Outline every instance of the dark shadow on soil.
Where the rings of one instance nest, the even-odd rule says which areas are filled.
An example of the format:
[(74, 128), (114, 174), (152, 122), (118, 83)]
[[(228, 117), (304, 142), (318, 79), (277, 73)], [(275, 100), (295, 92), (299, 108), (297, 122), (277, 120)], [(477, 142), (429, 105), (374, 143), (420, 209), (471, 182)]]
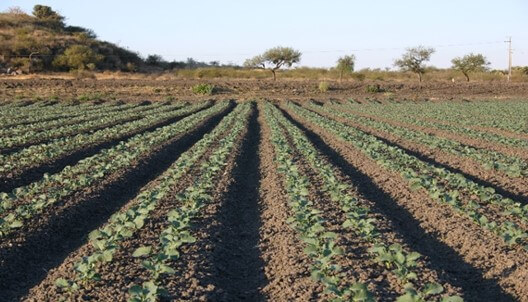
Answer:
[(337, 152), (324, 142), (320, 136), (305, 127), (281, 108), (282, 113), (293, 123), (303, 131), (321, 153), (328, 157), (331, 163), (353, 180), (360, 194), (369, 200), (373, 201), (376, 205), (372, 210), (379, 213), (388, 218), (397, 233), (403, 234), (403, 240), (413, 249), (423, 255), (429, 260), (432, 269), (436, 270), (441, 278), (453, 285), (462, 288), (465, 301), (516, 301), (513, 297), (502, 290), (495, 280), (485, 279), (481, 270), (468, 263), (453, 249), (439, 240), (432, 234), (426, 232), (408, 210), (401, 206), (379, 187), (365, 174), (358, 170)]
[(116, 181), (109, 185), (89, 199), (77, 203), (54, 215), (47, 224), (42, 226), (30, 234), (25, 241), (8, 249), (0, 250), (0, 301), (17, 301), (22, 297), (27, 294), (29, 289), (41, 282), (46, 276), (48, 270), (61, 264), (68, 255), (85, 243), (86, 237), (91, 231), (105, 223), (112, 214), (137, 195), (142, 187), (165, 171), (177, 158), (217, 125), (223, 117), (234, 108), (233, 102), (228, 109), (212, 117), (191, 132), (176, 140), (163, 148)]
[(211, 283), (215, 285), (215, 291), (209, 299), (216, 301), (265, 301), (260, 290), (267, 282), (264, 272), (264, 263), (258, 245), (260, 237), (259, 231), (261, 226), (259, 199), (260, 175), (260, 159), (258, 153), (259, 144), (261, 133), (259, 124), (257, 120), (258, 110), (255, 105), (254, 111), (249, 121), (248, 131), (241, 146), (241, 152), (236, 161), (232, 174), (234, 180), (230, 185), (217, 215), (218, 224), (211, 229), (211, 234), (215, 234), (217, 239), (214, 243), (213, 252), (210, 259), (212, 262)]
[[(79, 150), (71, 154), (53, 161), (51, 163), (32, 168), (27, 170), (13, 179), (0, 179), (0, 192), (9, 192), (18, 187), (27, 185), (42, 178), (45, 173), (52, 174), (56, 173), (64, 169), (64, 167), (73, 165), (82, 159), (93, 155), (104, 149), (113, 147), (121, 142), (141, 133), (149, 132), (161, 127), (171, 124), (196, 112), (195, 110), (194, 112), (170, 119), (154, 124), (146, 129), (138, 130), (114, 140), (104, 142), (85, 148)], [(208, 109), (206, 107), (200, 110)]]

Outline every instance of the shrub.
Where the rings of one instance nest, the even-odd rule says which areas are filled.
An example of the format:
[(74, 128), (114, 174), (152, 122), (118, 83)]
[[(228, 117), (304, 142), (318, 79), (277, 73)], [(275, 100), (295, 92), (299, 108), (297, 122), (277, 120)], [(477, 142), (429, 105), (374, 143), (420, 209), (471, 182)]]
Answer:
[(320, 82), (318, 87), (320, 92), (324, 92), (323, 93), (328, 91), (329, 90), (329, 86), (328, 82), (324, 81), (322, 82)]
[(90, 47), (82, 45), (72, 45), (61, 55), (56, 58), (52, 63), (57, 67), (66, 67), (72, 70), (74, 69), (83, 70), (92, 65), (95, 69), (95, 64), (105, 58), (103, 56), (93, 51)]
[(385, 92), (385, 89), (383, 88), (378, 84), (373, 84), (375, 85), (367, 85), (366, 90), (366, 92), (371, 93), (378, 93)]
[(211, 95), (213, 94), (215, 90), (215, 86), (211, 84), (198, 84), (194, 86), (191, 89), (193, 93), (203, 95)]

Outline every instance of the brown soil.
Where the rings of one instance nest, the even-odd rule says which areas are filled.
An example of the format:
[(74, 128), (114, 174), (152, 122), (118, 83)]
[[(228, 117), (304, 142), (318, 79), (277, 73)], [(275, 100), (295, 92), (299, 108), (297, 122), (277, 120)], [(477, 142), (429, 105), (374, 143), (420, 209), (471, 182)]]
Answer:
[[(240, 164), (256, 159), (256, 154), (246, 153), (251, 150), (252, 136), (242, 133), (239, 141), (244, 143), (236, 149), (224, 170), (220, 175), (213, 200), (218, 201), (207, 205), (203, 210), (203, 214), (193, 226), (193, 235), (198, 239), (195, 244), (187, 245), (182, 248), (182, 257), (170, 266), (176, 268), (176, 274), (163, 276), (162, 281), (163, 286), (168, 289), (173, 298), (196, 301), (213, 300), (223, 300), (227, 297), (228, 301), (258, 298), (259, 283), (265, 280), (258, 275), (262, 265), (257, 252), (253, 247), (258, 238), (258, 220), (250, 219), (246, 220), (248, 224), (239, 227), (253, 226), (252, 236), (243, 235), (225, 224), (232, 214), (228, 211), (231, 207), (229, 196), (241, 191), (243, 180), (250, 180), (247, 184), (255, 191), (258, 187), (240, 170), (246, 167)], [(141, 260), (131, 256), (132, 252), (141, 245), (157, 245), (160, 231), (166, 226), (166, 213), (174, 207), (173, 199), (169, 196), (159, 203), (156, 209), (150, 214), (149, 219), (143, 228), (134, 234), (132, 238), (123, 242), (110, 264), (101, 266), (99, 270), (103, 279), (95, 283), (77, 295), (85, 299), (125, 301), (131, 283), (140, 283), (148, 279), (148, 275), (141, 265)], [(53, 282), (57, 277), (72, 276), (72, 264), (82, 256), (89, 253), (93, 248), (87, 244), (70, 256), (60, 267), (49, 274), (46, 280), (33, 290), (29, 300), (44, 296), (51, 300), (57, 294)], [(237, 284), (229, 275), (230, 284), (224, 288), (226, 278), (224, 269), (234, 261), (232, 253), (236, 253), (239, 261), (247, 260), (240, 267), (228, 268), (238, 273), (248, 270), (246, 276), (240, 278)], [(174, 187), (171, 195), (176, 194), (192, 184), (194, 179), (190, 177), (181, 179)], [(201, 161), (207, 158), (215, 149), (214, 142), (209, 151), (205, 153), (187, 174), (192, 175), (199, 173)], [(245, 249), (241, 248), (244, 244), (233, 246), (239, 238), (231, 238), (231, 236), (242, 236), (247, 240)], [(254, 204), (248, 203), (244, 207), (251, 207), (253, 212), (249, 211), (244, 214), (258, 217), (258, 211)], [(249, 134), (255, 134), (250, 130), (255, 130), (256, 121), (256, 115), (249, 127)], [(148, 186), (157, 185), (155, 181)], [(252, 195), (249, 189), (247, 197)], [(255, 283), (247, 282), (254, 279)]]
[(186, 135), (174, 138), (170, 143), (159, 147), (158, 151), (153, 153), (139, 161), (121, 174), (112, 176), (98, 186), (90, 188), (63, 202), (47, 208), (39, 215), (32, 219), (27, 221), (21, 229), (4, 238), (0, 246), (0, 275), (1, 285), (0, 290), (8, 300), (17, 298), (27, 293), (29, 289), (46, 277), (47, 270), (57, 266), (73, 251), (83, 244), (88, 233), (102, 224), (117, 210), (140, 191), (143, 186), (163, 172), (178, 156), (189, 148), (218, 123), (227, 111), (214, 116)]
[[(310, 165), (304, 160), (301, 154), (297, 152), (297, 157), (304, 175), (309, 175), (311, 184), (310, 195), (325, 219), (327, 230), (340, 234), (340, 246), (345, 247), (345, 253), (338, 260), (349, 283), (353, 280), (359, 280), (368, 285), (371, 290), (380, 301), (392, 301), (405, 292), (403, 283), (392, 273), (374, 262), (367, 250), (374, 245), (357, 236), (353, 231), (344, 229), (342, 225), (346, 218), (339, 205), (320, 189), (324, 187), (324, 181)], [(419, 266), (415, 269), (418, 275), (418, 286), (431, 282), (441, 282), (445, 289), (442, 295), (461, 295), (461, 289), (454, 287), (441, 277), (423, 257), (417, 261)], [(401, 235), (396, 233), (391, 225), (395, 222), (389, 220), (380, 213), (372, 213), (371, 217), (376, 219), (375, 226), (381, 231), (380, 240), (388, 245), (397, 243), (410, 250), (403, 240)], [(361, 205), (367, 208), (375, 208), (374, 202), (363, 197), (351, 178), (343, 174), (336, 168), (334, 172), (342, 182), (349, 184), (354, 189), (349, 194), (358, 197)], [(321, 154), (320, 161), (332, 162), (327, 155)], [(290, 144), (294, 146), (290, 136)]]
[[(260, 201), (262, 208), (262, 217), (263, 225), (261, 231), (261, 240), (259, 244), (266, 265), (264, 269), (268, 284), (263, 288), (263, 292), (269, 301), (312, 301), (318, 299), (318, 294), (323, 290), (311, 278), (307, 268), (310, 264), (302, 249), (302, 244), (294, 230), (285, 222), (291, 213), (287, 204), (288, 199), (282, 184), (282, 180), (277, 173), (274, 161), (274, 152), (271, 144), (269, 128), (262, 114), (258, 117), (262, 133), (260, 142), (259, 155), (261, 159), (261, 176)], [(262, 106), (260, 112), (264, 112)]]
[[(96, 98), (108, 99), (141, 100), (164, 100), (170, 97), (188, 100), (205, 99), (209, 97), (193, 95), (190, 88), (199, 83), (213, 83), (218, 89), (217, 94), (223, 97), (242, 99), (283, 97), (293, 99), (316, 97), (323, 100), (357, 98), (355, 99), (373, 98), (382, 100), (387, 99), (415, 100), (492, 99), (520, 98), (528, 96), (528, 83), (482, 82), (463, 83), (439, 82), (425, 82), (421, 83), (402, 81), (344, 81), (340, 83), (330, 81), (331, 89), (324, 94), (318, 90), (319, 80), (313, 80), (279, 79), (275, 82), (268, 80), (244, 79), (173, 79), (165, 77), (158, 79), (106, 79), (94, 80), (90, 79), (80, 80), (52, 79), (0, 79), (0, 100), (29, 99), (39, 97), (43, 99), (59, 96), (65, 99), (77, 98), (82, 95), (90, 96), (97, 92)], [(387, 91), (380, 93), (366, 93), (366, 86), (378, 84)]]
[[(356, 183), (361, 184), (360, 188), (368, 191), (375, 187), (380, 188), (379, 193), (366, 192), (374, 196), (379, 208), (383, 214), (399, 222), (398, 227), (408, 240), (407, 242), (411, 247), (427, 257), (434, 267), (444, 270), (444, 275), (451, 284), (461, 287), (466, 301), (511, 301), (515, 299), (528, 300), (528, 289), (525, 285), (528, 281), (528, 254), (521, 248), (508, 248), (503, 241), (491, 233), (479, 227), (467, 218), (459, 216), (450, 206), (431, 200), (424, 191), (412, 192), (399, 174), (386, 171), (359, 151), (340, 141), (317, 126), (303, 121), (312, 138), (319, 137), (319, 146), (325, 146), (335, 150), (334, 156), (338, 157), (337, 162), (350, 163), (344, 167), (352, 171), (352, 177), (359, 175), (360, 179)], [(290, 113), (297, 121), (295, 114)], [(370, 177), (372, 184), (368, 184)]]

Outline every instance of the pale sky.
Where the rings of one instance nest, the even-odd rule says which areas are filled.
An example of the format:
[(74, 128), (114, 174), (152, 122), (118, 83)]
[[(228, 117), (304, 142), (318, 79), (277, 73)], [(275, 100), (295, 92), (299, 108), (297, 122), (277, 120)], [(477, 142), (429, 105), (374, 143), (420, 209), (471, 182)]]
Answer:
[(138, 52), (142, 55), (159, 54), (168, 60), (184, 60), (189, 57), (203, 61), (217, 60), (223, 63), (231, 62), (241, 64), (245, 59), (274, 46), (291, 46), (303, 52), (300, 66), (328, 67), (333, 66), (337, 58), (345, 54), (354, 54), (357, 58), (356, 69), (367, 67), (376, 68), (392, 67), (394, 59), (400, 56), (406, 47), (421, 45), (436, 47), (436, 52), (432, 57), (430, 64), (439, 67), (449, 67), (452, 58), (472, 52), (484, 54), (492, 64), (492, 68), (505, 69), (507, 65), (507, 45), (503, 41), (512, 36), (514, 52), (513, 65), (528, 65), (528, 0), (445, 0), (441, 1), (423, 0), (382, 0), (360, 1), (330, 0), (326, 1), (304, 0), (268, 0), (264, 1), (244, 0), (147, 1), (131, 0), (97, 0), (85, 1), (57, 0), (53, 1), (1, 0), (0, 7), (2, 11), (12, 6), (19, 6), (29, 13), (35, 4), (49, 5), (67, 18), (67, 23), (93, 29), (101, 39), (109, 41)]

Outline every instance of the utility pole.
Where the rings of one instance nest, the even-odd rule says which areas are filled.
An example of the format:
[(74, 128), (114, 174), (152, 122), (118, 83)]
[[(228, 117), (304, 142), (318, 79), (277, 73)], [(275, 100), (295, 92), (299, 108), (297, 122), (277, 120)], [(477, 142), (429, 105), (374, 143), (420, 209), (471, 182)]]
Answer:
[(512, 74), (512, 42), (511, 35), (508, 40), (504, 42), (508, 43), (508, 74), (507, 78), (508, 82), (510, 81)]

